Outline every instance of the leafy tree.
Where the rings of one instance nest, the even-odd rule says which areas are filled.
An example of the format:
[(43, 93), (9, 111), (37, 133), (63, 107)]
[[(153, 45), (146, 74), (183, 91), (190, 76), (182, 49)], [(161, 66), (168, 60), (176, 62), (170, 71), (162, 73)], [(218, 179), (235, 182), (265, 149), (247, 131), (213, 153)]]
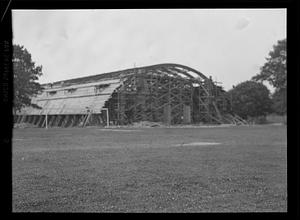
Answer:
[(30, 106), (36, 108), (40, 108), (39, 106), (31, 102), (31, 98), (35, 95), (39, 93), (42, 89), (41, 85), (36, 81), (42, 74), (42, 66), (35, 66), (35, 63), (31, 60), (31, 55), (23, 46), (17, 45), (13, 45), (13, 63), (14, 85), (14, 96), (13, 107), (15, 112), (26, 106)]
[(233, 114), (234, 113), (238, 115), (245, 119), (249, 117), (253, 117), (266, 116), (271, 110), (272, 102), (270, 97), (270, 93), (267, 87), (261, 83), (253, 81), (246, 81), (239, 84), (232, 89), (228, 91), (228, 96), (230, 96)]
[(286, 57), (286, 39), (278, 41), (276, 45), (273, 46), (273, 50), (269, 52), (269, 57), (265, 59), (268, 61), (260, 68), (260, 73), (252, 78), (253, 80), (262, 82), (265, 81), (269, 82), (275, 89), (275, 94), (274, 92), (273, 99), (274, 104), (273, 106), (276, 113), (282, 114), (286, 114), (286, 94), (287, 80)]
[(273, 50), (269, 52), (269, 57), (265, 59), (268, 61), (260, 68), (261, 72), (257, 75), (252, 78), (253, 80), (258, 81), (268, 81), (271, 85), (277, 89), (284, 88), (286, 88), (287, 81), (286, 80), (286, 39), (277, 42), (277, 43), (278, 44), (273, 46)]
[(276, 90), (272, 96), (272, 98), (273, 106), (272, 104), (273, 112), (278, 114), (279, 115), (285, 115), (286, 113), (287, 106), (286, 99), (286, 90), (287, 89), (284, 88)]

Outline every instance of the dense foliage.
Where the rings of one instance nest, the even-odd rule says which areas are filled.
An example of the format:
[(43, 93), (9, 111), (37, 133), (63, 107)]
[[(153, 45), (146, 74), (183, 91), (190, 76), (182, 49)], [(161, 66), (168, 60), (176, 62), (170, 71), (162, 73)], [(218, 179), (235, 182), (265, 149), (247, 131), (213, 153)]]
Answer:
[(249, 117), (253, 117), (264, 116), (271, 112), (272, 102), (270, 97), (270, 93), (267, 87), (261, 83), (253, 81), (246, 81), (239, 84), (232, 89), (228, 91), (228, 95), (231, 100), (231, 106), (232, 112), (240, 116), (245, 119)]
[(31, 106), (36, 108), (40, 107), (35, 104), (31, 103), (31, 98), (35, 95), (39, 93), (42, 89), (41, 85), (37, 82), (38, 78), (42, 75), (42, 66), (36, 66), (32, 59), (31, 60), (31, 55), (23, 46), (15, 45), (13, 47), (13, 63), (14, 85), (14, 102), (13, 100), (14, 111), (20, 110), (23, 106)]
[(287, 110), (286, 93), (286, 88), (284, 88), (276, 90), (272, 96), (273, 106), (272, 104), (273, 112), (279, 115), (285, 115)]
[(260, 73), (252, 78), (253, 80), (261, 82), (266, 81), (270, 83), (275, 89), (273, 96), (273, 109), (275, 113), (282, 114), (286, 114), (286, 100), (287, 78), (286, 59), (287, 55), (286, 50), (286, 39), (283, 40), (279, 40), (276, 45), (273, 46), (273, 50), (269, 52), (269, 57), (265, 59), (268, 61), (261, 67)]

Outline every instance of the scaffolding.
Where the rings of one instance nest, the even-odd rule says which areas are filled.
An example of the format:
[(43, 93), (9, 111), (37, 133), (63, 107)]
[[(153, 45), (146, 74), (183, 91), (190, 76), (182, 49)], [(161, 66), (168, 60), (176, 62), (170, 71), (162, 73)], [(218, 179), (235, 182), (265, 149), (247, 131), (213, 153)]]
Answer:
[(110, 117), (114, 124), (121, 125), (129, 124), (140, 121), (162, 122), (169, 125), (174, 124), (207, 123), (222, 123), (222, 116), (218, 108), (219, 103), (217, 101), (218, 89), (211, 79), (204, 80), (183, 78), (179, 76), (164, 74), (166, 71), (162, 72), (155, 70), (147, 71), (134, 72), (133, 74), (123, 76), (122, 81), (122, 85), (115, 92), (115, 93), (105, 106), (110, 109)]

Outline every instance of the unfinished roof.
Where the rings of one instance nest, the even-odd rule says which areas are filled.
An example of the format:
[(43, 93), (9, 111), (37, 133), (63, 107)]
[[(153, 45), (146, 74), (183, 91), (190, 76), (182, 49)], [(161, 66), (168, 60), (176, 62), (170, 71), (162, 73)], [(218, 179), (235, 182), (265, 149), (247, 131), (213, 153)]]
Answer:
[[(191, 79), (199, 79), (204, 80), (208, 78), (202, 73), (196, 70), (184, 65), (178, 64), (167, 63), (165, 64), (160, 64), (142, 67), (123, 70), (106, 73), (84, 77), (82, 77), (66, 80), (59, 81), (52, 83), (53, 86), (60, 85), (66, 85), (64, 86), (70, 85), (84, 83), (92, 82), (107, 79), (114, 79), (119, 78), (123, 76), (132, 74), (140, 72), (151, 72), (159, 74), (164, 73), (164, 74), (175, 75)], [(46, 84), (44, 85), (48, 85), (50, 84)]]

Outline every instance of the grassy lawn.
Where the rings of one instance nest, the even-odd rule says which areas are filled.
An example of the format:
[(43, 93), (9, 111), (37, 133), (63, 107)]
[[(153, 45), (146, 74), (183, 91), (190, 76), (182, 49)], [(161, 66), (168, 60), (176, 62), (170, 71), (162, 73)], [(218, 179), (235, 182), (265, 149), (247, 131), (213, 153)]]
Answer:
[[(39, 128), (13, 129), (13, 181), (13, 212), (221, 212), (242, 212), (287, 211), (287, 147), (286, 126), (263, 125), (248, 127), (244, 126), (212, 128), (143, 128), (139, 129), (63, 128), (51, 128), (47, 130)], [(210, 145), (200, 144), (185, 145), (193, 142), (209, 142), (220, 143)]]

